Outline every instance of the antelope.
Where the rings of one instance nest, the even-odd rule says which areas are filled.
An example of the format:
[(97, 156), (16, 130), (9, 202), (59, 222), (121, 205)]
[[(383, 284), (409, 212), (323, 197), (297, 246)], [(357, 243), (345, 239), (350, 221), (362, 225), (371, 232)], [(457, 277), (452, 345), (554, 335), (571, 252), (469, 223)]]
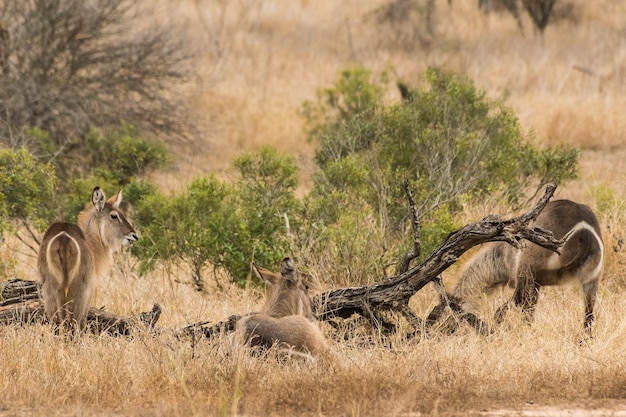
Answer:
[(84, 330), (88, 310), (97, 279), (108, 273), (113, 261), (113, 253), (125, 246), (136, 242), (139, 238), (120, 207), (122, 196), (121, 190), (107, 201), (104, 192), (98, 187), (94, 187), (92, 194), (92, 204), (87, 206), (78, 216), (78, 224), (66, 222), (57, 222), (51, 225), (44, 235), (38, 254), (38, 268), (42, 285), (42, 297), (46, 315), (57, 332), (62, 324), (69, 330)]
[(313, 359), (323, 353), (326, 349), (326, 341), (321, 331), (314, 323), (314, 316), (311, 305), (311, 300), (306, 287), (297, 273), (293, 261), (289, 258), (284, 258), (280, 265), (280, 273), (275, 273), (261, 267), (254, 265), (255, 271), (269, 285), (266, 300), (260, 312), (243, 318), (238, 326), (243, 335), (243, 342), (252, 347), (268, 348), (276, 345), (281, 351), (288, 351), (302, 357)]
[[(557, 200), (547, 204), (535, 221), (534, 226), (551, 231), (557, 239), (566, 239), (560, 254), (530, 243), (520, 249), (503, 242), (492, 243), (478, 253), (461, 275), (452, 294), (452, 299), (458, 302), (465, 312), (473, 313), (478, 310), (475, 302), (482, 293), (489, 293), (495, 288), (507, 285), (515, 289), (512, 301), (516, 306), (520, 307), (528, 319), (532, 319), (541, 287), (560, 285), (573, 281), (581, 284), (585, 303), (584, 328), (587, 335), (591, 337), (591, 330), (594, 320), (594, 308), (598, 285), (603, 269), (604, 250), (599, 223), (594, 213), (588, 206), (568, 200)], [(509, 301), (497, 310), (495, 320), (499, 324), (512, 303)]]

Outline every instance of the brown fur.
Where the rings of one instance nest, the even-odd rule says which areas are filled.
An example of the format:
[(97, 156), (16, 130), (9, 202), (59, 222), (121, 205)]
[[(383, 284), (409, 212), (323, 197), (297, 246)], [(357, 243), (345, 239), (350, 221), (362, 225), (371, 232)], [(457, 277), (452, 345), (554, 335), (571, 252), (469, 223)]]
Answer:
[[(516, 289), (512, 300), (514, 304), (522, 307), (529, 317), (532, 317), (538, 298), (539, 291), (542, 286), (561, 285), (571, 281), (577, 281), (582, 285), (585, 301), (584, 327), (590, 335), (594, 318), (593, 312), (598, 284), (602, 274), (603, 260), (603, 245), (599, 222), (589, 207), (567, 200), (559, 200), (548, 203), (533, 225), (551, 231), (557, 239), (567, 238), (560, 255), (532, 243), (528, 243), (520, 250), (506, 243), (494, 243), (489, 245), (476, 256), (462, 274), (452, 294), (468, 312), (475, 313), (477, 308), (474, 303), (481, 294), (499, 286), (508, 285)], [(511, 303), (507, 303), (497, 311), (496, 320), (500, 322)]]
[(63, 324), (69, 329), (84, 328), (87, 313), (97, 278), (106, 274), (110, 269), (113, 259), (113, 253), (125, 245), (131, 244), (138, 240), (138, 236), (119, 207), (122, 197), (121, 192), (107, 201), (100, 187), (95, 187), (92, 194), (92, 204), (79, 214), (78, 223), (58, 222), (51, 225), (44, 235), (38, 255), (38, 267), (42, 285), (42, 293), (45, 313), (56, 329)]
[(244, 318), (238, 325), (242, 331), (244, 342), (250, 346), (259, 346), (265, 348), (276, 346), (282, 350), (287, 350), (307, 356), (316, 357), (323, 353), (326, 349), (326, 341), (322, 333), (313, 321), (314, 317), (311, 307), (311, 301), (306, 288), (296, 271), (293, 261), (286, 257), (281, 263), (280, 273), (276, 274), (266, 269), (255, 266), (256, 271), (269, 285), (266, 301), (260, 313)]
[(281, 262), (280, 269), (280, 273), (276, 274), (262, 267), (254, 266), (257, 274), (269, 284), (265, 302), (263, 307), (261, 313), (269, 316), (278, 318), (291, 315), (298, 315), (303, 316), (312, 321), (314, 320), (310, 297), (306, 286), (296, 272), (294, 263), (291, 259), (286, 258)]

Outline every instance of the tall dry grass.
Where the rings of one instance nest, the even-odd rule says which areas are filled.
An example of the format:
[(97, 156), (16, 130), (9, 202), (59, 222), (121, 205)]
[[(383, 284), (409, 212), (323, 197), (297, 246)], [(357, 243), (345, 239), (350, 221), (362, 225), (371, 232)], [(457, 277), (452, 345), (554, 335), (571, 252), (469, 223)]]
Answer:
[[(171, 331), (198, 320), (223, 320), (230, 314), (247, 312), (261, 307), (262, 293), (231, 288), (202, 295), (175, 281), (183, 277), (161, 273), (148, 279), (126, 276), (118, 271), (100, 289), (95, 303), (127, 316), (149, 308), (153, 300), (164, 306), (160, 336), (139, 333), (130, 338), (88, 336), (72, 343), (53, 336), (49, 326), (0, 327), (0, 392), (0, 416), (6, 410), (24, 415), (63, 415), (186, 416), (193, 415), (362, 416), (434, 414), (455, 415), (502, 407), (522, 408), (525, 404), (583, 404), (590, 401), (626, 398), (625, 360), (626, 326), (623, 282), (612, 282), (610, 269), (600, 290), (595, 338), (579, 343), (582, 333), (582, 297), (578, 288), (546, 289), (541, 296), (534, 324), (526, 326), (514, 312), (490, 337), (481, 337), (465, 326), (454, 335), (436, 334), (434, 338), (412, 339), (372, 337), (343, 340), (342, 335), (323, 325), (330, 340), (330, 354), (315, 363), (252, 357), (233, 347), (227, 337), (215, 340), (177, 340)], [(412, 307), (424, 317), (437, 299), (429, 288), (412, 300)], [(410, 330), (401, 322), (402, 331)]]
[[(532, 404), (626, 407), (626, 312), (623, 240), (625, 175), (620, 163), (624, 157), (626, 44), (623, 36), (626, 1), (574, 1), (579, 22), (562, 21), (549, 26), (543, 39), (533, 34), (528, 21), (523, 36), (511, 16), (481, 14), (473, 1), (437, 1), (437, 38), (430, 48), (400, 49), (372, 22), (372, 12), (386, 0), (308, 1), (230, 1), (188, 0), (179, 2), (162, 1), (158, 9), (169, 18), (183, 18), (206, 54), (198, 59), (202, 77), (193, 101), (206, 136), (173, 149), (177, 156), (175, 173), (159, 174), (157, 179), (163, 188), (181, 188), (196, 175), (212, 171), (228, 176), (233, 155), (268, 143), (297, 156), (302, 165), (304, 185), (313, 169), (314, 144), (305, 142), (298, 110), (303, 100), (314, 98), (316, 89), (332, 84), (339, 70), (356, 63), (376, 71), (392, 68), (392, 75), (415, 84), (427, 66), (443, 66), (471, 77), (482, 88), (515, 109), (525, 129), (534, 129), (539, 144), (569, 143), (582, 147), (581, 179), (557, 190), (557, 196), (584, 201), (601, 211), (607, 257), (605, 275), (599, 291), (595, 337), (580, 344), (582, 333), (582, 295), (577, 288), (546, 289), (541, 295), (534, 324), (526, 327), (515, 313), (489, 337), (480, 337), (464, 326), (455, 335), (409, 340), (362, 337), (345, 340), (328, 326), (323, 327), (331, 341), (330, 355), (316, 364), (252, 358), (231, 347), (229, 339), (190, 341), (175, 339), (170, 332), (194, 321), (219, 321), (232, 314), (253, 311), (263, 303), (260, 290), (213, 286), (208, 294), (197, 293), (187, 283), (189, 275), (185, 268), (171, 267), (141, 278), (134, 275), (135, 260), (125, 255), (110, 279), (100, 283), (93, 304), (127, 317), (149, 309), (154, 301), (164, 306), (160, 335), (137, 334), (132, 338), (88, 337), (71, 344), (53, 336), (48, 326), (0, 327), (0, 415), (175, 416), (203, 415), (360, 416), (464, 415), (504, 407), (520, 409)], [(4, 275), (35, 279), (35, 257), (8, 239), (0, 248)], [(329, 288), (338, 265), (319, 262), (304, 266), (320, 282), (316, 292)], [(410, 302), (415, 311), (423, 318), (437, 301), (434, 291), (427, 287)], [(506, 290), (495, 300), (485, 300), (485, 318), (509, 294)], [(462, 220), (475, 221), (487, 214), (478, 206)], [(454, 279), (454, 268), (444, 278), (449, 285)]]

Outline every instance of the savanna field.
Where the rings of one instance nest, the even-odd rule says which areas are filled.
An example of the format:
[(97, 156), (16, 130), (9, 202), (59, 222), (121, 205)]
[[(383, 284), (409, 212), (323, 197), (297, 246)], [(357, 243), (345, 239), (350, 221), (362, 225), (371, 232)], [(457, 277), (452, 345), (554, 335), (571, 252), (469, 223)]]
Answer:
[[(73, 343), (53, 335), (48, 325), (0, 327), (0, 416), (447, 416), (626, 415), (626, 277), (623, 268), (626, 263), (626, 170), (621, 163), (626, 154), (626, 1), (557, 0), (556, 17), (540, 35), (526, 14), (522, 16), (523, 30), (508, 12), (482, 13), (474, 1), (435, 1), (434, 34), (406, 39), (408, 28), (376, 24), (376, 11), (388, 1), (274, 0), (244, 1), (161, 1), (149, 4), (146, 19), (180, 21), (201, 52), (195, 63), (200, 72), (189, 97), (200, 132), (193, 140), (169, 142), (174, 159), (168, 170), (152, 173), (152, 179), (164, 193), (180, 191), (198, 176), (211, 173), (225, 179), (233, 178), (232, 159), (244, 151), (254, 151), (267, 144), (295, 157), (300, 169), (299, 195), (305, 196), (311, 187), (316, 143), (307, 142), (301, 110), (303, 101), (315, 99), (317, 90), (331, 85), (341, 70), (358, 65), (412, 85), (419, 85), (426, 69), (437, 66), (469, 78), (490, 97), (513, 109), (524, 131), (533, 132), (537, 146), (571, 145), (581, 149), (578, 178), (558, 187), (554, 198), (569, 198), (589, 205), (597, 214), (602, 227), (605, 253), (604, 274), (599, 288), (593, 339), (582, 337), (583, 302), (579, 285), (542, 289), (533, 325), (526, 325), (515, 311), (487, 337), (464, 325), (451, 336), (442, 331), (429, 338), (386, 337), (361, 329), (345, 334), (325, 323), (319, 323), (329, 342), (328, 353), (315, 362), (253, 357), (234, 347), (229, 335), (211, 340), (177, 339), (174, 332), (191, 323), (223, 321), (231, 315), (257, 311), (264, 301), (262, 286), (240, 287), (221, 275), (207, 274), (205, 292), (196, 291), (191, 283), (192, 271), (183, 264), (162, 264), (140, 277), (137, 260), (128, 251), (118, 254), (110, 277), (98, 283), (92, 305), (129, 318), (159, 303), (163, 308), (156, 335), (141, 331), (128, 338), (88, 335)], [(299, 247), (293, 255), (312, 282), (313, 295), (338, 286), (372, 284), (383, 276), (354, 277), (343, 265), (333, 263), (332, 253), (312, 257)], [(8, 236), (0, 247), (6, 278), (37, 279), (36, 254)], [(489, 202), (464, 209), (457, 220), (462, 224), (474, 222), (493, 212), (510, 217), (497, 203)], [(439, 300), (429, 285), (412, 298), (410, 305), (419, 317), (426, 317)], [(512, 291), (507, 289), (483, 301), (483, 318), (488, 319)], [(444, 273), (444, 285), (451, 287), (465, 258)], [(396, 89), (388, 89), (386, 100), (400, 100)], [(409, 331), (408, 324), (399, 320), (400, 335)], [(275, 271), (278, 265), (262, 265)]]

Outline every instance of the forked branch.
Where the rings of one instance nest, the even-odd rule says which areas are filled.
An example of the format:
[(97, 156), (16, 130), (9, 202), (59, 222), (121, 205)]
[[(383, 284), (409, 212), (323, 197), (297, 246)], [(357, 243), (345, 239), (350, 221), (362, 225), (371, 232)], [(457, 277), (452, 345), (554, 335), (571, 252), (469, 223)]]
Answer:
[(314, 297), (313, 301), (317, 309), (317, 317), (322, 320), (338, 317), (347, 318), (356, 313), (366, 316), (368, 310), (387, 310), (402, 311), (408, 303), (409, 299), (430, 282), (435, 281), (438, 276), (458, 260), (460, 256), (476, 245), (496, 241), (503, 241), (518, 247), (526, 240), (551, 250), (558, 252), (563, 242), (554, 238), (551, 232), (527, 225), (538, 216), (554, 194), (556, 186), (549, 183), (543, 196), (531, 210), (519, 216), (504, 220), (488, 217), (478, 222), (467, 225), (457, 231), (450, 234), (441, 246), (419, 264), (398, 275), (389, 277), (371, 286), (344, 288), (331, 290)]

